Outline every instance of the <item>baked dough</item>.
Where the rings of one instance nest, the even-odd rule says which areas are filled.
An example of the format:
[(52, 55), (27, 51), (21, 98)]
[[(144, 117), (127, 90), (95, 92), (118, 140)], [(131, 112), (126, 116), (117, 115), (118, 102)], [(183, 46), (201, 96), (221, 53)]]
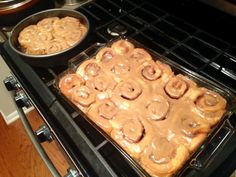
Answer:
[(28, 54), (37, 55), (53, 54), (64, 50), (74, 45), (79, 42), (88, 30), (85, 25), (80, 22), (79, 19), (72, 17), (65, 17), (61, 18), (55, 17), (48, 17), (50, 18), (45, 18), (41, 20), (35, 25), (30, 25), (24, 28), (19, 34), (18, 41), (23, 52)]
[[(160, 177), (173, 176), (202, 143), (206, 138), (214, 125), (219, 122), (226, 110), (226, 101), (220, 94), (205, 88), (199, 87), (196, 82), (188, 77), (181, 74), (175, 75), (170, 66), (158, 60), (154, 61), (149, 53), (145, 50), (141, 48), (135, 48), (133, 44), (126, 40), (121, 40), (114, 42), (111, 46), (107, 46), (98, 51), (96, 55), (78, 65), (78, 67), (74, 75), (78, 75), (84, 82), (80, 82), (75, 87), (71, 88), (74, 84), (73, 82), (65, 82), (66, 76), (61, 78), (61, 91), (68, 97), (72, 96), (72, 101), (87, 114), (89, 119), (99, 126), (105, 132), (146, 170), (151, 176)], [(72, 90), (74, 94), (68, 94)]]

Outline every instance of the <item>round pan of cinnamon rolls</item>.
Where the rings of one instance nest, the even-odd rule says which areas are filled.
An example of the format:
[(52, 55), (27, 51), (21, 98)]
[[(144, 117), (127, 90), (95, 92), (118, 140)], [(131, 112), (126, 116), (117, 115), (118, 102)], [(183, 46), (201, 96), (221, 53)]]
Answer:
[[(218, 93), (213, 90), (198, 86), (196, 81), (183, 74), (175, 74), (170, 66), (158, 59), (155, 55), (151, 54), (145, 49), (137, 47), (128, 40), (120, 39), (102, 48), (93, 55), (89, 59), (82, 62), (77, 68), (75, 72), (64, 75), (60, 79), (58, 86), (62, 94), (69, 98), (73, 104), (83, 111), (89, 117), (86, 117), (112, 138), (112, 142), (117, 144), (131, 156), (140, 165), (152, 176), (158, 177), (167, 176), (172, 176), (182, 168), (185, 163), (207, 137), (211, 131), (212, 127), (218, 123), (226, 111), (227, 103), (225, 99)], [(50, 30), (50, 27), (46, 27), (45, 31)]]
[(10, 47), (24, 59), (24, 61), (31, 65), (35, 66), (44, 67), (48, 67), (56, 65), (62, 65), (66, 64), (68, 60), (80, 52), (80, 46), (85, 39), (89, 31), (89, 21), (82, 13), (75, 11), (67, 9), (50, 9), (32, 15), (26, 18), (20, 22), (15, 26), (9, 39)]

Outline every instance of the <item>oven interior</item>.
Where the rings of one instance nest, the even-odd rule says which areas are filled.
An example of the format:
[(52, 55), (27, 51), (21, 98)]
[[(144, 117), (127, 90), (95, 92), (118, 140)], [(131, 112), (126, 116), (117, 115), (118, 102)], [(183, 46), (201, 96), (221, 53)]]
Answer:
[[(81, 47), (85, 49), (97, 42), (106, 42), (120, 35), (128, 36), (141, 43), (147, 47), (171, 59), (184, 67), (202, 75), (213, 81), (226, 87), (236, 94), (236, 42), (233, 37), (236, 30), (236, 21), (233, 16), (228, 15), (204, 4), (196, 1), (155, 1), (155, 6), (152, 1), (136, 0), (97, 0), (81, 6), (77, 10), (87, 16), (90, 21), (92, 30), (87, 40), (87, 43)], [(11, 68), (35, 104), (46, 117), (49, 117), (48, 122), (65, 137), (63, 131), (73, 130), (81, 134), (66, 135), (66, 145), (82, 172), (84, 176), (137, 176), (147, 175), (144, 171), (133, 168), (120, 152), (110, 143), (61, 97), (53, 87), (53, 80), (69, 66), (59, 66), (51, 68), (43, 68), (31, 67), (19, 61), (20, 57), (11, 50), (7, 41), (1, 49), (4, 58), (14, 58), (14, 60), (5, 60)], [(217, 137), (210, 137), (211, 141), (205, 143), (200, 149), (201, 153), (197, 157), (195, 161), (189, 162), (191, 165), (186, 166), (185, 170), (181, 171), (177, 176), (192, 176), (197, 175), (208, 176), (217, 172), (216, 167), (222, 166), (223, 161), (231, 154), (236, 147), (235, 135), (236, 119), (235, 113), (227, 121), (223, 127), (217, 134)], [(235, 167), (231, 163), (224, 169), (230, 173)], [(224, 139), (225, 137), (230, 148), (222, 150), (222, 145), (226, 147)], [(211, 159), (207, 158), (211, 155)]]

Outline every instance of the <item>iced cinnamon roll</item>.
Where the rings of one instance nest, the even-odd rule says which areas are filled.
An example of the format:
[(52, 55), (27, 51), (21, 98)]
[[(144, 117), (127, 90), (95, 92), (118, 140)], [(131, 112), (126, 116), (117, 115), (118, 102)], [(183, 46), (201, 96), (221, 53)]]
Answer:
[(200, 121), (199, 121), (192, 116), (191, 117), (191, 113), (189, 114), (187, 114), (183, 113), (179, 118), (179, 125), (178, 123), (181, 133), (185, 136), (192, 138), (198, 134), (201, 133), (208, 133), (210, 131), (210, 127), (206, 124)]
[(172, 105), (172, 109), (170, 111), (167, 118), (168, 122), (168, 129), (169, 133), (171, 130), (172, 134), (168, 137), (168, 139), (172, 139), (178, 144), (182, 144), (186, 146), (189, 150), (191, 153), (195, 149), (202, 143), (203, 139), (204, 136), (205, 138), (207, 134), (210, 130), (210, 126), (207, 123), (200, 119), (198, 117), (192, 110), (190, 101), (183, 100), (179, 101), (179, 104)]
[(106, 47), (102, 49), (97, 53), (96, 58), (99, 62), (107, 63), (113, 60), (115, 56), (115, 54), (113, 50), (114, 49), (108, 48), (110, 47)]
[(118, 109), (116, 105), (111, 100), (107, 99), (98, 102), (92, 105), (89, 111), (88, 110), (88, 115), (90, 119), (94, 122), (101, 128), (106, 132), (109, 133), (111, 132), (112, 128), (110, 121), (111, 120), (116, 116), (119, 110)]
[(165, 88), (164, 88), (166, 93), (170, 98), (177, 99), (181, 98), (187, 91), (189, 87), (188, 83), (183, 79), (177, 75), (177, 76), (171, 78), (165, 86)]
[(87, 80), (91, 77), (95, 77), (102, 73), (102, 70), (99, 64), (93, 59), (90, 59), (85, 61), (77, 68), (76, 73), (83, 77), (86, 81)]
[(164, 137), (158, 136), (157, 134), (149, 144), (142, 154), (140, 161), (140, 162), (143, 168), (153, 176), (167, 176), (175, 172), (181, 168), (186, 160), (189, 158), (189, 153), (187, 149), (184, 145), (179, 145), (171, 141), (169, 141)]
[(71, 100), (74, 104), (80, 108), (83, 107), (88, 107), (93, 103), (96, 101), (96, 97), (95, 93), (88, 87), (83, 85), (81, 86), (76, 86), (71, 89)]
[(147, 146), (154, 135), (153, 132), (153, 128), (151, 124), (150, 124), (146, 121), (134, 115), (130, 116), (129, 114), (122, 113), (122, 116), (121, 114), (113, 119), (111, 122), (113, 126), (113, 129), (111, 133), (111, 137), (135, 159), (139, 159), (141, 153), (144, 149)]
[(126, 55), (134, 49), (134, 45), (128, 41), (126, 40), (120, 39), (122, 40), (119, 40), (113, 43), (111, 47), (117, 54), (122, 55)]
[(46, 43), (43, 41), (41, 41), (36, 39), (30, 43), (30, 45), (23, 49), (22, 48), (23, 52), (25, 52), (26, 54), (41, 55), (42, 55), (46, 53), (46, 49), (47, 43)]
[(51, 32), (53, 31), (53, 23), (59, 20), (59, 18), (57, 17), (48, 17), (50, 18), (46, 18), (41, 20), (37, 23), (37, 27), (38, 27), (40, 31)]
[(74, 30), (79, 29), (80, 25), (80, 23), (79, 19), (77, 19), (73, 17), (64, 17), (59, 20), (54, 22), (53, 25), (53, 34), (55, 38), (58, 37), (65, 37), (72, 29)]
[(128, 61), (130, 61), (132, 63), (133, 67), (135, 67), (139, 66), (145, 62), (146, 61), (152, 60), (152, 58), (150, 54), (145, 50), (141, 48), (136, 48), (132, 50), (127, 57)]
[(67, 47), (68, 49), (68, 46), (62, 38), (56, 38), (50, 41), (50, 42), (45, 44), (46, 46), (46, 53), (44, 54), (50, 54), (59, 52), (66, 49)]
[(65, 42), (66, 42), (68, 46), (72, 46), (77, 43), (81, 39), (85, 32), (84, 30), (83, 32), (81, 28), (77, 29), (71, 29), (65, 34), (64, 39), (65, 37)]
[(113, 67), (112, 67), (110, 71), (114, 74), (118, 76), (121, 76), (129, 74), (131, 70), (129, 63), (124, 61), (120, 61), (120, 62), (115, 63)]
[(59, 84), (60, 85), (58, 85), (61, 92), (66, 96), (70, 98), (71, 96), (71, 89), (77, 86), (80, 86), (84, 84), (84, 81), (79, 75), (75, 74), (71, 73), (73, 74), (67, 74), (60, 79)]
[(111, 77), (113, 76), (101, 75), (103, 74), (99, 75), (98, 76), (89, 78), (86, 82), (86, 86), (88, 86), (88, 87), (93, 89), (96, 94), (96, 98), (99, 100), (103, 100), (111, 97), (112, 94), (114, 89), (117, 84), (117, 82)]
[(53, 38), (52, 34), (49, 32), (40, 31), (37, 35), (37, 40), (39, 40), (43, 42), (50, 42)]
[(217, 93), (213, 91), (208, 90), (204, 88), (199, 88), (201, 92), (199, 92), (199, 94), (194, 101), (195, 108), (194, 111), (203, 118), (203, 120), (210, 124), (212, 126), (216, 124), (222, 117), (225, 112), (226, 106), (226, 101), (222, 96)]
[(139, 83), (132, 80), (128, 80), (126, 81), (122, 81), (116, 86), (114, 90), (111, 98), (116, 104), (120, 109), (126, 109), (124, 110), (130, 109), (132, 104), (136, 104), (137, 103), (137, 99), (139, 98), (143, 91), (141, 86)]
[(141, 65), (141, 68), (139, 70), (142, 79), (143, 78), (145, 80), (150, 81), (154, 81), (160, 78), (162, 74), (162, 72), (160, 68), (154, 61), (150, 60), (151, 61), (147, 61)]
[(145, 114), (148, 119), (156, 121), (165, 119), (168, 112), (170, 108), (170, 106), (168, 100), (164, 97), (160, 95), (154, 95), (151, 99), (146, 102), (144, 106), (145, 106)]
[(34, 41), (34, 40), (37, 36), (38, 32), (39, 32), (37, 26), (35, 25), (32, 25), (28, 26), (22, 30), (19, 34), (18, 40), (21, 47), (26, 48), (30, 45), (30, 43)]
[(126, 81), (119, 83), (117, 90), (119, 91), (119, 96), (127, 100), (134, 100), (139, 97), (139, 96), (142, 92), (142, 90), (141, 86), (137, 83), (133, 81), (129, 80), (131, 81)]

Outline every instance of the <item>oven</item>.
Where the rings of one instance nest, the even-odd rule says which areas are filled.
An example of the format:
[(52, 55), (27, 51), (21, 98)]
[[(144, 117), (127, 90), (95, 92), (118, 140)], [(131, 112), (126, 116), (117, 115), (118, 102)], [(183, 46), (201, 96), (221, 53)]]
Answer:
[[(169, 58), (180, 65), (201, 75), (227, 88), (236, 94), (236, 43), (234, 36), (236, 29), (236, 21), (235, 17), (226, 14), (198, 1), (190, 1), (180, 0), (176, 1), (162, 0), (155, 1), (135, 0), (96, 0), (85, 4), (75, 9), (86, 15), (90, 22), (92, 31), (89, 35), (86, 43), (81, 47), (84, 49), (97, 42), (106, 42), (121, 35), (127, 36), (141, 43), (147, 47)], [(71, 165), (69, 172), (66, 176), (82, 176), (121, 177), (130, 176), (134, 177), (145, 176), (143, 171), (135, 168), (124, 156), (61, 97), (53, 86), (53, 81), (59, 74), (65, 70), (69, 66), (61, 66), (45, 68), (32, 67), (22, 61), (21, 57), (11, 50), (8, 40), (1, 44), (0, 50), (2, 57), (11, 70), (12, 76), (7, 78), (4, 82), (7, 88), (12, 94), (17, 106), (25, 126), (30, 128), (26, 118), (21, 109), (26, 106), (33, 105), (40, 113), (44, 120), (45, 124), (41, 129), (36, 132), (28, 131), (39, 148), (39, 152), (48, 165), (54, 176), (58, 176), (57, 170), (53, 166), (47, 156), (40, 147), (40, 142), (56, 140), (58, 143)], [(177, 176), (229, 176), (236, 168), (236, 116), (234, 113), (201, 147), (193, 159), (188, 164)]]

